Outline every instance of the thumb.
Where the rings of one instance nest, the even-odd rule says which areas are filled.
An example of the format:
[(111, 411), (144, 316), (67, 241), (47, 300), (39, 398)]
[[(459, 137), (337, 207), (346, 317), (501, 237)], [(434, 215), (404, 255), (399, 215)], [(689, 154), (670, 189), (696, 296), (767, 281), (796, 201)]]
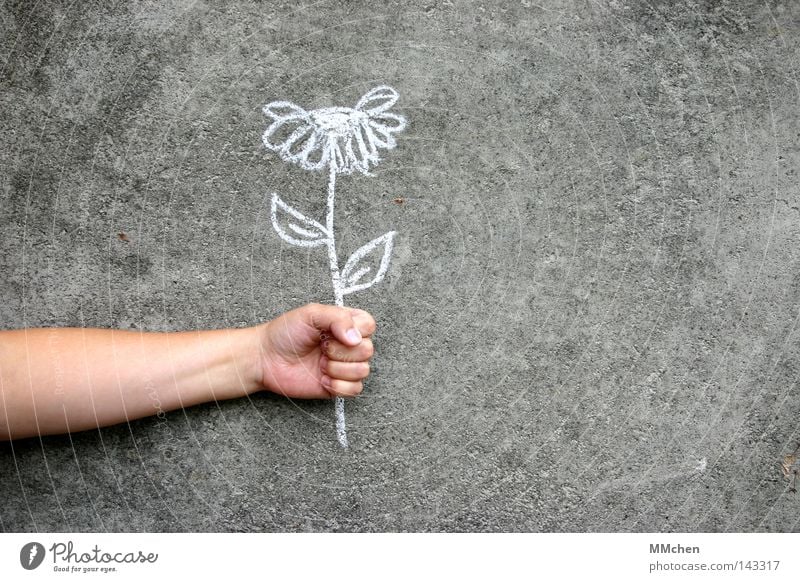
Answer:
[(308, 322), (315, 328), (320, 331), (330, 330), (331, 334), (339, 341), (345, 345), (350, 346), (356, 346), (361, 342), (362, 336), (356, 325), (351, 310), (342, 307), (318, 304), (312, 304), (307, 306), (308, 314)]

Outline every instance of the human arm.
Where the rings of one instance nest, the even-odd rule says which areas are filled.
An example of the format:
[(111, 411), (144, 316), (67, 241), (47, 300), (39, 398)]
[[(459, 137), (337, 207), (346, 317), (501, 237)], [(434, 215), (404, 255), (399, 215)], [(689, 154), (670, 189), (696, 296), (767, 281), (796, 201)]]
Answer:
[[(154, 333), (106, 329), (52, 328), (0, 331), (0, 440), (76, 431), (119, 423), (208, 401), (241, 397), (263, 389), (295, 398), (329, 398), (336, 395), (353, 396), (361, 392), (373, 351), (370, 337), (376, 328), (373, 318), (364, 311), (313, 304), (289, 312), (269, 322), (249, 328), (167, 333)], [(360, 333), (347, 336), (354, 327)]]

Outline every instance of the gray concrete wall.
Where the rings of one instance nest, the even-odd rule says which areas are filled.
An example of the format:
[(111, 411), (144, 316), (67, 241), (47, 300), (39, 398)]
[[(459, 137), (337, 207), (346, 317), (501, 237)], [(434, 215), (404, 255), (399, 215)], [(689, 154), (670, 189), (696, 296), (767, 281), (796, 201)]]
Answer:
[(324, 2), (304, 5), (288, 2), (5, 2), (0, 11), (0, 319), (5, 327), (70, 325), (165, 330), (250, 325), (310, 301), (332, 301), (324, 254), (283, 245), (270, 226), (266, 201), (273, 190), (314, 216), (324, 210), (325, 177), (288, 165), (261, 145), (266, 102), (286, 98), (308, 107), (352, 104), (368, 89), (383, 82), (396, 88), (409, 126), (372, 176), (340, 178), (337, 219), (343, 253), (390, 229), (399, 231), (395, 260), (385, 282), (349, 301), (374, 313), (379, 323), (374, 371), (361, 398), (348, 406), (351, 449), (336, 445), (331, 403), (293, 402), (267, 395), (197, 408), (99, 431), (0, 445), (1, 531), (521, 530), (526, 531), (799, 531), (800, 499), (781, 474), (781, 461), (800, 441), (798, 334), (800, 234), (799, 3), (791, 1)]

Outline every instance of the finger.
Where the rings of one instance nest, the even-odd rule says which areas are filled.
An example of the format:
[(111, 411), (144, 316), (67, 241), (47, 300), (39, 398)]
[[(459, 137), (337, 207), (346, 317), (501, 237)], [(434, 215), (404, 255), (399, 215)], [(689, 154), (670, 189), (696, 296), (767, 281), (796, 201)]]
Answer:
[(363, 362), (368, 360), (374, 355), (374, 348), (371, 339), (365, 338), (360, 344), (354, 347), (347, 346), (333, 339), (323, 342), (321, 348), (323, 353), (331, 360), (346, 362)]
[(306, 307), (307, 311), (308, 321), (310, 324), (321, 332), (329, 330), (335, 338), (343, 344), (350, 346), (358, 345), (362, 341), (362, 336), (356, 325), (351, 310), (342, 307), (318, 304), (311, 304)]
[(357, 328), (363, 337), (368, 337), (374, 334), (376, 327), (376, 323), (373, 317), (366, 311), (359, 309), (350, 309), (354, 321)]
[(357, 381), (362, 380), (368, 376), (371, 368), (367, 362), (347, 362), (333, 361), (323, 356), (321, 360), (321, 367), (323, 372), (333, 379), (338, 379), (350, 381)]
[(353, 397), (361, 393), (363, 389), (363, 384), (359, 381), (349, 381), (338, 379), (333, 379), (325, 375), (322, 378), (322, 384), (326, 391), (335, 396), (346, 397)]

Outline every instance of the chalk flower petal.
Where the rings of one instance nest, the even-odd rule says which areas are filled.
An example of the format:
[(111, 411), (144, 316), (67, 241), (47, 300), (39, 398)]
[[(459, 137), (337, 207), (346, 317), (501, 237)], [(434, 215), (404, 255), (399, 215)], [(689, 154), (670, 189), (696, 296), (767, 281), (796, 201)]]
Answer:
[(356, 110), (363, 111), (369, 115), (374, 115), (385, 112), (393, 106), (397, 101), (399, 97), (398, 93), (390, 87), (386, 86), (379, 86), (366, 93), (358, 102), (355, 107)]
[(277, 101), (266, 105), (263, 109), (264, 113), (276, 120), (285, 119), (291, 117), (307, 117), (308, 113), (303, 109), (293, 103), (285, 101)]

